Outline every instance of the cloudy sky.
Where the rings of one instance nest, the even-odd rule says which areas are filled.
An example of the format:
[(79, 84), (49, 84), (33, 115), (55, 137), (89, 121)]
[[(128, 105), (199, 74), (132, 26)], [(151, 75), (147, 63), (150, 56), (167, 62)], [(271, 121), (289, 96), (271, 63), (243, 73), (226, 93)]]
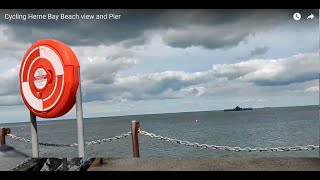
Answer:
[[(32, 43), (44, 38), (50, 38), (59, 40), (71, 46), (80, 61), (85, 117), (192, 111), (219, 110), (226, 108), (232, 108), (238, 105), (244, 107), (270, 107), (308, 105), (314, 105), (319, 104), (319, 23), (317, 10), (298, 10), (302, 15), (301, 21), (295, 21), (292, 17), (294, 10), (0, 10), (0, 110), (1, 116), (0, 123), (24, 121), (28, 121), (28, 112), (22, 101), (19, 90), (19, 68), (24, 54)], [(120, 20), (7, 20), (5, 15), (46, 14), (103, 14), (110, 13), (121, 14)], [(75, 118), (74, 109), (62, 118)], [(316, 16), (313, 20), (305, 20), (311, 12)]]

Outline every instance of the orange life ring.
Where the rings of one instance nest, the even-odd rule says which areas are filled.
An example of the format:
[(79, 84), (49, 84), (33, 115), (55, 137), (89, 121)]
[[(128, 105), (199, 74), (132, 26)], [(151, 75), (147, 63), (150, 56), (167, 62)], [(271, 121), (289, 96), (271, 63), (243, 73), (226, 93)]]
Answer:
[(71, 110), (75, 103), (76, 99), (76, 92), (79, 84), (78, 73), (79, 63), (77, 58), (73, 51), (65, 44), (56, 40), (48, 39), (39, 40), (30, 47), (25, 54), (20, 67), (20, 91), (24, 102), (30, 111), (32, 111), (36, 116), (44, 118), (53, 118), (62, 116)]

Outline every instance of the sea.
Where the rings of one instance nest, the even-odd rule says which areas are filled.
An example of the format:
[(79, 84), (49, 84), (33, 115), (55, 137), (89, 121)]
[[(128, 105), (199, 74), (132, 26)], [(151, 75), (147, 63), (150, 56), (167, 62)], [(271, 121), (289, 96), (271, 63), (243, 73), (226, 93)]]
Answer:
[[(320, 125), (319, 116), (319, 106), (303, 106), (299, 107), (262, 108), (246, 111), (227, 112), (221, 111), (184, 112), (178, 113), (134, 115), (127, 116), (105, 117), (90, 118), (84, 119), (84, 131), (85, 141), (98, 140), (116, 136), (131, 131), (131, 121), (136, 120), (140, 122), (141, 126), (141, 130), (168, 137), (203, 144), (237, 147), (286, 147), (308, 145), (319, 145), (319, 129)], [(160, 140), (139, 134), (140, 157), (319, 157), (319, 150), (290, 151), (280, 152), (239, 152), (220, 150), (205, 149), (197, 147), (193, 147)], [(38, 126), (39, 142), (65, 144), (77, 143), (77, 128), (76, 119), (58, 120), (53, 121), (43, 120), (38, 122)], [(86, 146), (85, 151), (85, 157), (133, 157), (131, 136), (104, 143)], [(40, 157), (78, 157), (78, 150), (76, 147), (55, 147), (39, 146)], [(11, 133), (31, 140), (30, 123), (12, 123), (10, 124), (1, 124), (0, 126), (11, 128)], [(32, 156), (32, 147), (30, 143), (25, 143), (7, 137), (7, 144), (22, 152)]]

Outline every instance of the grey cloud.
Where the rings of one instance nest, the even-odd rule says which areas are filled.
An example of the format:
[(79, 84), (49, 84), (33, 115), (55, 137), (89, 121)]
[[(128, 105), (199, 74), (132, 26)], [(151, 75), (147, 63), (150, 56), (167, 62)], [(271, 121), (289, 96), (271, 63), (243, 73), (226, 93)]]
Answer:
[(305, 92), (319, 92), (319, 86), (311, 86), (313, 87), (309, 87), (305, 89)]
[(13, 68), (8, 71), (4, 72), (5, 73), (0, 74), (0, 105), (11, 105), (22, 104), (22, 100), (20, 94), (19, 75), (19, 71), (18, 67), (14, 68)]
[(174, 28), (169, 28), (163, 37), (163, 40), (167, 45), (180, 48), (184, 48), (192, 46), (201, 46), (205, 48), (211, 49), (228, 48), (236, 46), (242, 41), (244, 41), (248, 35), (267, 30), (273, 26), (282, 23), (288, 19), (289, 11), (271, 10), (246, 10), (238, 11), (233, 12), (228, 13), (228, 11), (224, 11), (221, 15), (219, 12), (212, 11), (209, 18), (204, 18), (210, 21), (204, 23), (199, 16), (198, 18), (201, 23), (196, 23), (199, 21), (194, 20), (195, 23), (191, 23), (185, 26), (178, 27)]
[(214, 65), (213, 68), (214, 73), (219, 77), (226, 77), (230, 79), (238, 79), (255, 83), (256, 85), (263, 86), (272, 86), (285, 85), (313, 80), (318, 78), (319, 66), (320, 64), (318, 58), (319, 58), (317, 53), (308, 53), (304, 54), (300, 54), (296, 55), (286, 58), (281, 59), (261, 60), (251, 60), (234, 64), (222, 64)]
[(130, 60), (124, 60), (106, 61), (101, 63), (89, 64), (87, 65), (83, 71), (83, 74), (84, 80), (93, 80), (94, 83), (109, 84), (113, 83), (116, 75), (119, 70), (122, 70), (130, 67), (136, 64), (137, 63), (133, 60), (128, 59)]
[(214, 78), (210, 72), (189, 73), (176, 71), (165, 71), (167, 72), (155, 73), (136, 77), (132, 78), (125, 78), (121, 80), (119, 84), (135, 84), (138, 86), (143, 87), (144, 94), (145, 93), (151, 95), (156, 95), (169, 90), (176, 91), (178, 91), (183, 88), (186, 87), (193, 85), (204, 83), (213, 79)]
[(126, 40), (122, 41), (121, 44), (123, 46), (126, 48), (129, 48), (134, 46), (143, 45), (147, 42), (148, 38), (148, 37), (142, 35), (140, 36), (139, 37)]
[[(124, 51), (102, 46), (102, 47), (88, 50), (75, 49), (81, 52), (79, 58), (86, 66), (82, 69), (84, 102), (112, 100), (119, 99), (123, 100), (168, 99), (185, 97), (185, 95), (200, 96), (206, 95), (215, 96), (226, 94), (242, 95), (249, 92), (253, 94), (260, 89), (267, 89), (271, 92), (277, 89), (282, 92), (287, 88), (299, 89), (310, 92), (314, 91), (315, 84), (307, 84), (300, 86), (299, 84), (311, 81), (316, 81), (318, 78), (318, 69), (319, 65), (317, 53), (301, 54), (281, 59), (261, 60), (253, 60), (232, 64), (222, 64), (214, 65), (212, 69), (207, 71), (193, 73), (189, 73), (181, 71), (167, 71), (158, 73), (144, 74), (133, 76), (118, 76), (119, 71), (133, 66), (136, 62), (128, 56), (119, 56)], [(19, 90), (17, 71), (0, 75), (0, 95), (3, 105), (7, 104), (22, 103), (19, 99)], [(88, 58), (96, 58), (91, 65)], [(108, 59), (108, 57), (118, 57), (114, 59)], [(111, 53), (105, 53), (112, 49)], [(185, 92), (184, 89), (190, 89)]]
[[(19, 73), (16, 69), (14, 72), (6, 72), (5, 75), (0, 75), (0, 96), (5, 95), (15, 95), (19, 93), (19, 86), (20, 88), (19, 81)], [(7, 74), (9, 75), (6, 75)]]
[(254, 49), (250, 51), (250, 56), (257, 56), (261, 55), (266, 54), (269, 49), (269, 47), (264, 46), (262, 47), (257, 47)]
[[(249, 35), (285, 21), (290, 17), (292, 12), (289, 10), (198, 10), (194, 9), (184, 10), (145, 10), (107, 10), (102, 10), (0, 10), (0, 23), (11, 26), (8, 35), (11, 40), (22, 42), (31, 43), (44, 38), (53, 38), (64, 42), (70, 45), (77, 46), (107, 45), (117, 43), (121, 43), (126, 47), (145, 44), (150, 37), (144, 35), (146, 31), (159, 30), (166, 31), (163, 38), (164, 42), (170, 46), (183, 48), (191, 46), (200, 46), (212, 49), (235, 46)], [(9, 21), (4, 19), (5, 13), (14, 14), (25, 14), (29, 13), (38, 14), (62, 14), (101, 14), (112, 13), (121, 14), (121, 20), (50, 20)]]
[[(288, 23), (288, 20), (292, 19), (292, 14), (296, 11), (292, 10), (262, 10), (205, 10), (203, 11), (199, 10), (180, 12), (182, 11), (171, 12), (167, 12), (167, 18), (172, 16), (172, 21), (176, 22), (176, 26), (169, 27), (163, 37), (163, 41), (170, 46), (180, 48), (184, 48), (194, 46), (200, 46), (209, 49), (229, 48), (236, 46), (241, 42), (245, 40), (249, 35), (253, 35), (259, 32), (268, 30), (277, 25), (281, 24)], [(317, 15), (318, 11), (306, 10), (299, 10), (302, 14), (306, 14), (312, 12)], [(305, 26), (317, 26), (317, 23), (309, 24), (306, 23)]]
[(197, 95), (201, 92), (196, 88), (193, 88), (191, 91), (192, 94)]
[(190, 46), (201, 46), (210, 49), (226, 48), (230, 47), (235, 46), (240, 42), (251, 33), (248, 31), (239, 32), (235, 32), (229, 31), (225, 29), (216, 29), (213, 25), (212, 27), (202, 26), (196, 26), (194, 27), (189, 27), (185, 29), (178, 29), (170, 30), (164, 35), (163, 40), (165, 43), (173, 47), (186, 48)]
[(0, 96), (0, 106), (6, 106), (15, 105), (22, 104), (23, 102), (20, 95), (7, 95), (3, 96)]
[(6, 26), (4, 26), (0, 24), (0, 47), (1, 61), (6, 61), (17, 60), (21, 61), (22, 58), (27, 48), (30, 44), (12, 41), (8, 38), (8, 33), (10, 32), (10, 28)]
[[(129, 47), (146, 43), (150, 37), (147, 32), (158, 30), (163, 33), (163, 41), (169, 46), (185, 48), (192, 46), (200, 46), (211, 49), (233, 47), (245, 39), (248, 35), (265, 29), (279, 23), (288, 18), (292, 18), (290, 12), (286, 10), (265, 10), (256, 15), (254, 10), (245, 11), (241, 10), (228, 11), (224, 10), (127, 10), (92, 10), (91, 13), (102, 13), (116, 11), (123, 14), (121, 21), (49, 21), (10, 21), (3, 20), (3, 13), (14, 10), (0, 10), (1, 15), (0, 34), (0, 52), (7, 58), (21, 59), (29, 44), (41, 38), (55, 38), (73, 46), (82, 65), (82, 74), (85, 94), (84, 101), (110, 100), (114, 98), (135, 100), (163, 98), (177, 98), (182, 89), (205, 84), (215, 84), (217, 79), (226, 78), (233, 82), (238, 81), (247, 84), (254, 84), (263, 87), (285, 85), (311, 80), (317, 78), (318, 70), (317, 55), (302, 55), (286, 58), (280, 61), (272, 60), (261, 60), (249, 61), (235, 64), (215, 65), (212, 70), (199, 73), (171, 72), (166, 72), (128, 77), (119, 77), (119, 71), (132, 67), (137, 63), (130, 51)], [(0, 75), (0, 92), (3, 102), (21, 102), (13, 97), (19, 94), (18, 77)], [(221, 83), (221, 89), (210, 89), (217, 94), (228, 91), (235, 91)], [(65, 13), (88, 13), (88, 10), (71, 11)], [(119, 43), (123, 49), (112, 47), (113, 43)], [(210, 90), (209, 86), (200, 90)], [(54, 13), (53, 9), (45, 13)], [(1, 35), (1, 27), (8, 28), (3, 30)], [(11, 98), (3, 99), (8, 94)]]
[(181, 98), (190, 95), (195, 96), (201, 96), (205, 95), (216, 96), (231, 94), (240, 96), (249, 93), (254, 94), (261, 91), (269, 93), (275, 91), (284, 92), (288, 90), (304, 92), (308, 87), (313, 87), (307, 91), (314, 91), (315, 84), (305, 83), (318, 80), (318, 69), (319, 65), (317, 53), (306, 53), (280, 59), (258, 60), (251, 60), (233, 64), (222, 64), (214, 65), (212, 70), (194, 73), (189, 73), (181, 71), (167, 71), (159, 73), (146, 74), (124, 77), (115, 77), (113, 83), (99, 84), (89, 80), (84, 88), (86, 92), (85, 101), (92, 101), (101, 98), (100, 100), (111, 100), (116, 97), (122, 99), (136, 100), (153, 99)]
[[(163, 11), (161, 10), (143, 10), (139, 11), (127, 10), (112, 10), (103, 9), (99, 10), (0, 10), (1, 19), (1, 23), (9, 25), (11, 29), (10, 33), (8, 34), (11, 40), (23, 42), (34, 42), (40, 39), (49, 38), (53, 38), (74, 46), (83, 45), (89, 46), (105, 44), (107, 45), (132, 39), (138, 44), (142, 43), (140, 36), (143, 36), (144, 31), (152, 27), (157, 27), (156, 17)], [(59, 21), (51, 20), (38, 20), (16, 21), (9, 21), (4, 19), (4, 13), (13, 14), (58, 14), (82, 14), (101, 15), (109, 13), (121, 14), (121, 20), (57, 20)], [(132, 42), (133, 46), (134, 42)]]
[(195, 85), (196, 86), (191, 86), (190, 88), (188, 87), (180, 90), (179, 93), (180, 96), (183, 97), (191, 95), (194, 96), (201, 96), (205, 94), (207, 89), (206, 87)]
[(298, 83), (307, 81), (315, 79), (319, 78), (318, 77), (316, 74), (312, 73), (309, 73), (304, 75), (300, 75), (297, 77), (295, 77), (287, 79), (282, 79), (276, 80), (268, 79), (258, 78), (255, 80), (253, 80), (254, 83), (260, 86), (271, 86), (288, 85), (294, 83)]
[[(84, 83), (84, 88), (86, 91), (86, 84), (90, 83), (90, 87), (94, 87), (103, 84), (112, 84), (117, 75), (119, 71), (129, 68), (133, 66), (137, 63), (137, 59), (135, 59), (130, 51), (116, 46), (108, 46), (86, 47), (82, 47), (78, 46), (76, 47), (72, 47), (75, 52), (76, 53), (81, 65), (81, 75), (82, 83)], [(19, 89), (19, 66), (15, 66), (15, 68), (11, 68), (0, 74), (0, 100), (1, 100), (0, 104), (3, 105), (10, 104), (10, 105), (23, 103), (19, 99), (20, 94)], [(102, 98), (101, 94), (95, 94), (93, 90), (92, 93), (87, 91), (86, 95), (89, 99), (94, 100), (98, 100)], [(19, 57), (20, 60), (23, 57)]]
[[(203, 86), (195, 87), (201, 92), (201, 96), (221, 98), (226, 97), (239, 97), (243, 98), (246, 97), (251, 98), (255, 97), (259, 99), (262, 97), (272, 97), (288, 95), (290, 96), (294, 96), (298, 94), (313, 93), (318, 93), (318, 80), (314, 80), (298, 83), (294, 83), (282, 86), (257, 86), (256, 84), (249, 81), (243, 81), (239, 79), (235, 79), (230, 81), (231, 80), (216, 81), (213, 83), (209, 83)], [(188, 89), (189, 91), (193, 89)]]
[(255, 86), (258, 88), (264, 90), (266, 95), (278, 95), (280, 96), (285, 94), (290, 95), (297, 93), (304, 93), (308, 92), (315, 93), (310, 91), (305, 91), (310, 88), (311, 88), (312, 91), (316, 85), (317, 86), (319, 84), (318, 81), (320, 80), (308, 80), (310, 81), (306, 81), (298, 83), (292, 83), (287, 85), (271, 86)]
[(133, 55), (131, 51), (117, 46), (101, 46), (93, 47), (95, 46), (87, 47), (82, 47), (76, 46), (78, 47), (73, 47), (73, 49), (77, 55), (81, 65), (81, 70), (83, 81), (90, 81), (94, 83), (101, 84), (109, 84), (113, 83), (116, 76), (119, 71), (127, 69), (133, 66), (139, 62)]
[(156, 73), (141, 75), (125, 77), (120, 77), (116, 78), (114, 83), (110, 84), (100, 84), (89, 82), (88, 81), (84, 88), (85, 92), (89, 92), (84, 97), (85, 101), (91, 101), (95, 99), (99, 96), (104, 100), (110, 100), (116, 97), (120, 97), (123, 99), (137, 100), (150, 99), (160, 99), (175, 98), (179, 98), (176, 92), (186, 87), (207, 82), (214, 77), (209, 72), (195, 73), (190, 73), (171, 71), (165, 71), (167, 72)]

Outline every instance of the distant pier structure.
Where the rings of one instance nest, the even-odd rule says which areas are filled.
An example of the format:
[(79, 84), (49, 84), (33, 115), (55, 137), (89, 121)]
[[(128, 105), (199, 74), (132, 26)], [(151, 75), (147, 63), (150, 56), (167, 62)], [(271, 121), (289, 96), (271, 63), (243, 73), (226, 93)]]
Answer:
[(248, 108), (242, 108), (238, 106), (234, 107), (236, 108), (230, 109), (224, 109), (224, 111), (239, 111), (248, 110), (252, 110), (254, 109), (250, 107)]

